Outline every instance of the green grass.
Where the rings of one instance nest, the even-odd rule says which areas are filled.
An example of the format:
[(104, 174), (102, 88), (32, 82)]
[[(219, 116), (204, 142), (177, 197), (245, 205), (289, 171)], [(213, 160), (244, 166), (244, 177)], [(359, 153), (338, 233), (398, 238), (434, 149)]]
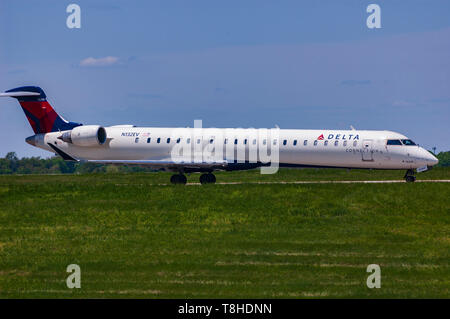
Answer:
[[(450, 297), (450, 183), (344, 184), (261, 184), (182, 186), (165, 185), (170, 175), (166, 173), (127, 174), (0, 176), (0, 298), (134, 297), (155, 298), (271, 298), (346, 297), (357, 298)], [(275, 175), (261, 176), (258, 171), (216, 174), (218, 181), (336, 180), (401, 179), (404, 173), (395, 171), (299, 170), (286, 169)], [(81, 289), (68, 289), (65, 285), (67, 264), (80, 264), (82, 275)], [(382, 289), (369, 289), (366, 285), (366, 266), (373, 263), (381, 265)], [(418, 175), (418, 179), (450, 179), (450, 170), (442, 168)], [(198, 174), (192, 174), (188, 180), (198, 182)]]

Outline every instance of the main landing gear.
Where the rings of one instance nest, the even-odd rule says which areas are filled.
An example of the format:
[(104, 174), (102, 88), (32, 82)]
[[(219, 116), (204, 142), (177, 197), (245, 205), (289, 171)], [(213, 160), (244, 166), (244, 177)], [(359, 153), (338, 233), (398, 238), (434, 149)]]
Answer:
[[(179, 184), (184, 185), (187, 183), (187, 179), (185, 175), (181, 173), (177, 174), (175, 174), (171, 176), (170, 181), (172, 184)], [(213, 184), (216, 182), (216, 178), (214, 174), (210, 173), (205, 173), (200, 176), (200, 183), (203, 184)]]
[(208, 174), (202, 174), (200, 177), (200, 183), (203, 184), (214, 184), (216, 182), (216, 178), (214, 174), (210, 173), (206, 173)]
[(414, 170), (410, 169), (408, 169), (404, 177), (406, 182), (414, 182), (416, 181), (416, 177), (414, 175)]
[(171, 176), (170, 181), (173, 184), (181, 184), (183, 185), (187, 183), (187, 180), (186, 176), (180, 173), (181, 174), (176, 174)]

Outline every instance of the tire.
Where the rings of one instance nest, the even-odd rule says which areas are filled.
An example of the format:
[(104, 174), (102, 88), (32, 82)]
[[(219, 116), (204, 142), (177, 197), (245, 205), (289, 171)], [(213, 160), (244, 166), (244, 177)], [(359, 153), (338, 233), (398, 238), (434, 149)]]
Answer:
[(205, 173), (200, 176), (200, 182), (202, 185), (205, 184), (214, 184), (216, 182), (216, 178), (214, 174), (210, 173)]
[(208, 182), (208, 174), (204, 174), (200, 175), (200, 182), (203, 186), (203, 184), (207, 184)]
[(216, 178), (214, 174), (210, 173), (208, 174), (207, 175), (207, 179), (208, 183), (214, 184), (216, 182)]
[(178, 182), (178, 175), (176, 174), (177, 175), (172, 175), (170, 179), (170, 182), (173, 184), (177, 184)]
[(405, 177), (406, 182), (410, 183), (415, 182), (416, 178), (415, 176), (409, 175)]
[(185, 185), (187, 182), (187, 177), (184, 175), (181, 174), (179, 175), (180, 183), (181, 184)]

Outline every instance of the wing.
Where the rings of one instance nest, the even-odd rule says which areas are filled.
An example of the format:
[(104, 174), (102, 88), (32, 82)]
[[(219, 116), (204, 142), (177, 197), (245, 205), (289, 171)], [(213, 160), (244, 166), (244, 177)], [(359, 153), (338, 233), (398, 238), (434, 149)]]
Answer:
[(169, 159), (165, 159), (163, 160), (92, 160), (80, 161), (83, 162), (105, 164), (128, 165), (135, 165), (149, 167), (158, 170), (176, 171), (193, 172), (211, 171), (218, 170), (225, 170), (228, 164), (226, 161), (216, 162), (176, 162)]
[(224, 160), (211, 162), (193, 162), (189, 160), (183, 160), (183, 158), (179, 158), (175, 161), (170, 158), (158, 160), (91, 160), (77, 159), (70, 155), (54, 145), (47, 143), (51, 148), (66, 161), (74, 161), (82, 163), (112, 164), (119, 165), (134, 165), (150, 167), (156, 170), (165, 170), (172, 171), (197, 172), (219, 170), (224, 170), (228, 166), (228, 162)]
[(214, 162), (211, 163), (205, 162), (174, 161), (170, 159), (165, 159), (161, 160), (92, 160), (80, 161), (83, 162), (103, 164), (113, 164), (132, 165), (149, 166), (157, 168), (175, 168), (175, 169), (184, 167), (187, 168), (225, 168), (228, 164), (226, 161)]

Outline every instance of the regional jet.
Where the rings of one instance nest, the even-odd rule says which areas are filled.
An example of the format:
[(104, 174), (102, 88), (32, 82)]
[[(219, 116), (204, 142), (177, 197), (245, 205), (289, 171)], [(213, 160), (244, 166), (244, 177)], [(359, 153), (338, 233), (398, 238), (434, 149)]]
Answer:
[(40, 87), (26, 86), (12, 89), (0, 94), (0, 96), (17, 98), (35, 134), (25, 139), (28, 144), (57, 154), (67, 161), (95, 163), (148, 166), (153, 169), (175, 172), (171, 179), (172, 184), (186, 184), (186, 173), (199, 172), (201, 184), (215, 183), (214, 171), (224, 171), (243, 170), (255, 168), (267, 169), (275, 167), (291, 167), (295, 168), (308, 167), (407, 170), (404, 177), (407, 182), (415, 182), (414, 169), (418, 172), (425, 171), (438, 163), (437, 158), (404, 135), (392, 131), (360, 130), (336, 130), (264, 129), (202, 128), (194, 126), (193, 128), (139, 127), (132, 125), (118, 125), (106, 127), (99, 125), (86, 125), (67, 121), (57, 114), (47, 100), (46, 94)]

